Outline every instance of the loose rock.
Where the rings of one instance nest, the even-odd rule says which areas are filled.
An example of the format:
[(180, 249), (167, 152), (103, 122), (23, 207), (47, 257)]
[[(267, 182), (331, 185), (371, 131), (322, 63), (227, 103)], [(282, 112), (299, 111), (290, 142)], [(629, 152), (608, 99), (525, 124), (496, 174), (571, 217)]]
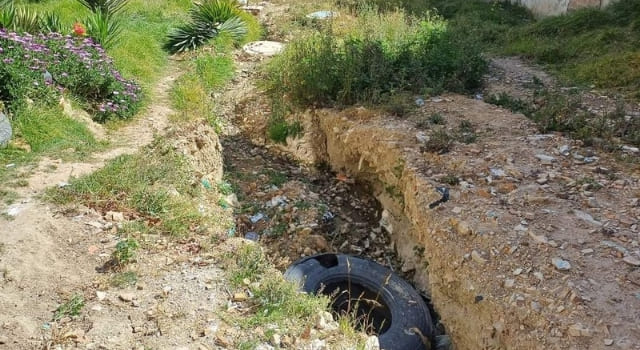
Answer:
[(625, 256), (623, 259), (624, 262), (630, 265), (635, 266), (640, 266), (640, 259), (638, 259), (632, 256)]
[(134, 298), (135, 300), (135, 295), (132, 293), (121, 293), (120, 292), (119, 297), (121, 300), (127, 302), (131, 302)]
[(591, 332), (588, 328), (583, 325), (579, 323), (572, 325), (568, 328), (568, 334), (573, 337), (587, 337), (591, 336)]
[(380, 350), (379, 340), (377, 336), (373, 335), (368, 337), (365, 343), (364, 349), (367, 350)]

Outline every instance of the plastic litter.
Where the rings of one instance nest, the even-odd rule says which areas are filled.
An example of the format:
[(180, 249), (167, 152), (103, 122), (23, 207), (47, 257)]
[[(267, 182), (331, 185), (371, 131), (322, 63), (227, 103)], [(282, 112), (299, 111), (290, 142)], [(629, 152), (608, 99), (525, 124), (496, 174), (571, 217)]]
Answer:
[(258, 233), (254, 232), (247, 232), (244, 238), (248, 240), (255, 241), (257, 242), (259, 240), (260, 236)]
[(425, 103), (424, 99), (420, 98), (416, 98), (415, 100), (415, 104), (420, 107), (424, 106), (425, 104)]
[(327, 210), (324, 214), (323, 213), (322, 219), (324, 222), (328, 222), (334, 219), (335, 218), (335, 214), (334, 214), (330, 211)]
[(201, 182), (203, 186), (204, 187), (208, 190), (210, 190), (212, 188), (211, 183), (207, 180), (209, 179), (203, 178), (201, 181)]
[(442, 195), (442, 197), (438, 200), (434, 202), (429, 205), (429, 208), (432, 209), (443, 203), (447, 202), (450, 198), (450, 193), (448, 188), (444, 187), (436, 187), (436, 191)]
[(321, 10), (323, 11), (317, 11), (309, 14), (305, 17), (312, 19), (316, 19), (321, 20), (333, 18), (338, 16), (338, 13), (336, 12), (325, 10)]
[(252, 223), (254, 224), (260, 221), (261, 220), (266, 218), (266, 216), (262, 213), (257, 213), (249, 218)]

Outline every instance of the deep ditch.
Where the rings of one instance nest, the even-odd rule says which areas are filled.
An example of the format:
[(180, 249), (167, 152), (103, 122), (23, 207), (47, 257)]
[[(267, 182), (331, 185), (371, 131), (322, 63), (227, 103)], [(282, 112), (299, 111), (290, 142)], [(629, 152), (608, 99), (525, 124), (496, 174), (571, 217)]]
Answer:
[[(283, 271), (293, 262), (302, 257), (324, 252), (343, 253), (370, 259), (390, 268), (406, 280), (413, 282), (415, 270), (405, 268), (388, 231), (392, 228), (387, 220), (388, 214), (373, 194), (373, 185), (365, 181), (358, 181), (341, 173), (333, 172), (326, 163), (310, 168), (302, 165), (294, 159), (253, 144), (242, 136), (228, 136), (221, 139), (224, 150), (225, 181), (233, 187), (235, 194), (227, 200), (236, 206), (236, 235), (259, 241), (266, 249), (272, 262)], [(440, 344), (437, 349), (448, 350), (448, 337), (443, 337), (445, 330), (433, 308), (428, 296), (422, 294), (430, 308)]]

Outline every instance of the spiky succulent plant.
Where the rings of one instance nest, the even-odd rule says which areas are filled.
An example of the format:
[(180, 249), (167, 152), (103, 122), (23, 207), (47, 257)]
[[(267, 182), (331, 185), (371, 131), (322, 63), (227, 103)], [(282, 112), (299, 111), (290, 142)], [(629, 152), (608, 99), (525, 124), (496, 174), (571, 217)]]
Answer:
[(196, 49), (197, 47), (201, 46), (221, 33), (225, 33), (235, 40), (241, 40), (247, 33), (247, 25), (239, 15), (242, 10), (238, 8), (236, 1), (230, 0), (206, 0), (201, 3), (196, 4), (190, 13), (191, 21), (176, 28), (169, 34), (165, 48), (172, 53), (182, 52)]

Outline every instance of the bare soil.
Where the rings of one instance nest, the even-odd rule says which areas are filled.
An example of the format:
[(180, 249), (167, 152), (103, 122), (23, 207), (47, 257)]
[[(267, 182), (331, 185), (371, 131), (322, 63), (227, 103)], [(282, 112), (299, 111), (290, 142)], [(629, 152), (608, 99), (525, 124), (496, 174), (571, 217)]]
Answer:
[[(107, 136), (115, 147), (81, 162), (66, 162), (60, 159), (43, 159), (34, 170), (25, 169), (28, 185), (17, 190), (20, 197), (17, 203), (2, 210), (9, 215), (0, 218), (3, 233), (0, 237), (0, 295), (0, 347), (10, 349), (59, 348), (76, 347), (96, 349), (178, 348), (183, 347), (206, 349), (215, 342), (216, 336), (225, 333), (214, 314), (228, 298), (225, 280), (220, 269), (197, 241), (148, 236), (141, 242), (145, 248), (137, 262), (120, 273), (130, 272), (138, 279), (117, 287), (112, 286), (113, 273), (107, 274), (102, 270), (119, 240), (117, 227), (122, 223), (112, 217), (83, 206), (56, 207), (39, 200), (46, 188), (63, 184), (71, 178), (87, 174), (100, 168), (109, 160), (124, 154), (132, 154), (167, 132), (168, 118), (173, 112), (169, 105), (168, 90), (180, 73), (174, 68), (153, 89), (154, 102), (139, 119)], [(218, 138), (209, 126), (210, 132), (196, 127), (183, 132), (172, 130), (172, 142), (193, 161), (209, 168), (201, 173), (222, 173)], [(61, 304), (71, 299), (75, 294), (84, 297), (85, 305), (79, 317), (53, 320), (53, 311)], [(196, 153), (207, 144), (206, 156)], [(93, 125), (93, 129), (99, 130), (100, 126)], [(212, 135), (216, 138), (204, 140)]]
[[(333, 110), (310, 111), (294, 116), (304, 127), (303, 137), (287, 139), (287, 146), (271, 143), (266, 133), (269, 104), (249, 82), (256, 63), (240, 57), (247, 78), (239, 81), (245, 92), (233, 91), (235, 110), (226, 115), (240, 127), (240, 133), (253, 142), (305, 164), (327, 164), (334, 173), (319, 172), (331, 186), (347, 179), (356, 183), (353, 188), (369, 188), (381, 205), (364, 229), (376, 234), (380, 228), (392, 240), (385, 246), (377, 242), (365, 249), (364, 235), (355, 234), (352, 253), (367, 255), (379, 248), (396, 251), (399, 261), (386, 263), (413, 277), (413, 282), (432, 298), (433, 303), (457, 349), (640, 349), (637, 311), (640, 304), (639, 258), (640, 184), (637, 162), (620, 160), (616, 155), (585, 147), (582, 143), (557, 134), (540, 135), (535, 125), (525, 117), (467, 96), (447, 95), (426, 99), (426, 104), (400, 119), (360, 107), (343, 111)], [(270, 226), (247, 224), (247, 231), (267, 232), (261, 243), (271, 247), (273, 256), (291, 258), (320, 251), (349, 251), (349, 245), (334, 244), (334, 230), (322, 227), (319, 220), (311, 231), (302, 225), (287, 225), (280, 240), (271, 236)], [(549, 74), (516, 58), (495, 59), (485, 93), (505, 92), (525, 100), (533, 97), (534, 76), (546, 86), (559, 87)], [(450, 135), (458, 135), (463, 121), (475, 136), (469, 143), (454, 141), (448, 153), (433, 154), (424, 140), (433, 139), (435, 130), (443, 129)], [(240, 181), (242, 187), (258, 185), (253, 199), (263, 205), (281, 196), (299, 198), (285, 187), (270, 190), (266, 178)], [(584, 102), (591, 111), (611, 111), (617, 100), (592, 91), (584, 93)], [(236, 164), (244, 164), (243, 171), (260, 175), (262, 152), (244, 151)], [(445, 126), (429, 124), (428, 120), (435, 112), (444, 116)], [(440, 188), (449, 188), (450, 200), (431, 208), (441, 197)], [(635, 115), (638, 105), (626, 104), (627, 113)], [(310, 184), (297, 186), (315, 194)], [(285, 214), (291, 210), (289, 202), (281, 205)], [(289, 175), (296, 170), (278, 168)], [(284, 250), (292, 242), (294, 250)]]
[[(220, 113), (229, 120), (223, 139), (226, 176), (240, 188), (236, 219), (239, 235), (256, 231), (278, 267), (284, 268), (295, 258), (323, 251), (335, 251), (368, 256), (394, 268), (429, 295), (457, 349), (640, 349), (640, 247), (640, 171), (635, 163), (627, 163), (558, 134), (541, 135), (525, 117), (465, 96), (446, 95), (428, 100), (403, 120), (365, 109), (311, 111), (299, 117), (305, 127), (305, 136), (284, 146), (271, 144), (265, 134), (269, 106), (253, 83), (260, 58), (239, 53), (237, 78), (221, 96)], [(117, 147), (85, 162), (72, 163), (45, 158), (32, 175), (24, 174), (30, 185), (19, 191), (19, 203), (11, 207), (14, 218), (0, 217), (0, 349), (75, 348), (117, 349), (150, 348), (202, 349), (233, 348), (239, 330), (224, 325), (216, 312), (231, 298), (218, 260), (201, 241), (145, 236), (144, 252), (130, 268), (139, 281), (121, 289), (110, 285), (110, 278), (99, 272), (116, 245), (118, 223), (86, 207), (58, 208), (38, 199), (46, 188), (98, 169), (111, 158), (138, 150), (164, 131), (171, 113), (166, 92), (178, 73), (173, 71), (156, 89), (156, 101), (143, 118), (112, 136)], [(527, 98), (526, 84), (533, 75), (551, 84), (553, 80), (538, 69), (512, 59), (495, 60), (495, 78), (488, 88)], [(454, 142), (449, 153), (433, 154), (425, 144), (438, 128), (454, 135), (463, 120), (469, 121), (477, 138), (471, 143)], [(53, 310), (76, 294), (83, 295), (87, 305), (80, 317), (52, 321)], [(423, 122), (436, 112), (444, 115), (445, 126), (427, 125)], [(178, 146), (190, 155), (195, 141), (186, 136)], [(440, 186), (450, 189), (450, 200), (430, 208), (441, 197)], [(313, 170), (304, 163), (326, 164), (324, 168)], [(260, 213), (266, 217), (253, 223), (251, 217)]]

